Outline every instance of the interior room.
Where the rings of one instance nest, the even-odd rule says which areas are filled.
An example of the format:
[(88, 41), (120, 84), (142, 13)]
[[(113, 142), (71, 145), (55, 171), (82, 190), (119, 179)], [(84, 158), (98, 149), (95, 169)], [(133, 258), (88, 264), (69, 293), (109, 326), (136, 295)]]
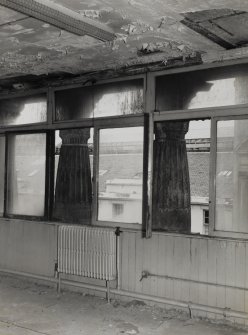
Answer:
[[(168, 334), (187, 334), (184, 326), (189, 325), (189, 335), (195, 331), (202, 334), (232, 334), (248, 327), (248, 16), (248, 1), (232, 0), (173, 0), (101, 0), (0, 0), (0, 298), (0, 334), (102, 334)], [(63, 323), (63, 330), (51, 322), (42, 326), (38, 324), (38, 315), (25, 319), (28, 313), (11, 311), (13, 306), (33, 306), (32, 310), (46, 311), (49, 319), (50, 307), (41, 309), (39, 298), (45, 306), (57, 304), (71, 313), (74, 305), (88, 312), (94, 303), (105, 323), (104, 327), (92, 318), (86, 329), (80, 322), (80, 314), (74, 317), (81, 328), (73, 328), (71, 319)], [(116, 313), (117, 324), (103, 312)], [(125, 319), (115, 307), (131, 313)], [(36, 306), (27, 298), (34, 291)], [(56, 318), (63, 319), (63, 315), (55, 309)], [(131, 321), (132, 311), (138, 317)], [(142, 328), (142, 312), (146, 328)], [(146, 313), (155, 317), (150, 320)]]

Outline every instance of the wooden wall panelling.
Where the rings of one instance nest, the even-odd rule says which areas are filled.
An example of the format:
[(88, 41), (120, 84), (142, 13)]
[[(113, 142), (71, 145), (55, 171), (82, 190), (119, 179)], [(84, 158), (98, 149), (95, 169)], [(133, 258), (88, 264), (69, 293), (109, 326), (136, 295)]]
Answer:
[(27, 221), (15, 220), (2, 220), (0, 223), (0, 249), (1, 255), (0, 264), (0, 268), (17, 271), (26, 272), (33, 274), (48, 276), (54, 276), (54, 269), (57, 253), (57, 249), (56, 226), (54, 225)]
[[(243, 242), (236, 242), (235, 245), (235, 284), (237, 287), (241, 287), (245, 288), (245, 273), (246, 269), (245, 269), (247, 262), (244, 265), (245, 255), (245, 243)], [(235, 310), (245, 311), (245, 290), (236, 290), (235, 299)]]
[[(159, 234), (158, 237), (159, 253), (159, 257), (160, 261), (157, 260), (158, 265), (159, 264), (158, 268), (159, 274), (164, 275), (166, 275), (167, 271), (167, 263), (166, 244), (166, 240), (162, 234)], [(166, 278), (161, 278), (159, 279), (158, 280), (158, 288), (157, 293), (159, 297), (166, 297), (166, 285), (168, 281)]]
[(120, 254), (121, 260), (121, 288), (124, 290), (128, 290), (128, 286), (129, 268), (128, 249), (128, 233), (124, 232), (121, 235), (121, 245), (120, 249), (121, 255)]
[[(236, 244), (235, 249), (236, 247), (235, 256), (235, 282), (237, 286), (245, 288), (245, 284), (246, 266), (247, 262), (244, 264), (246, 249), (246, 244), (243, 242), (236, 242)], [(236, 310), (245, 311), (245, 290), (237, 290), (236, 289), (237, 293), (235, 296), (235, 308)], [(236, 319), (235, 321), (244, 325), (245, 325), (245, 320)]]
[(128, 290), (132, 292), (136, 291), (135, 290), (136, 284), (135, 280), (136, 278), (136, 234), (134, 233), (129, 233), (128, 236), (128, 262), (129, 266), (128, 271)]
[[(199, 281), (206, 282), (207, 280), (207, 275), (208, 269), (207, 262), (208, 258), (207, 249), (207, 239), (203, 238), (198, 238), (198, 252), (199, 256), (198, 260), (199, 272)], [(207, 305), (208, 299), (208, 285), (204, 284), (199, 284), (199, 303), (205, 305)]]
[[(248, 260), (247, 262), (248, 258), (248, 243), (246, 243), (245, 246), (245, 259), (244, 257), (245, 265), (245, 286), (247, 290), (248, 288)], [(248, 313), (248, 291), (245, 291), (244, 297), (245, 303), (245, 312)], [(246, 321), (246, 326), (248, 326), (248, 318)]]
[[(211, 283), (216, 283), (217, 279), (216, 256), (217, 257), (216, 245), (216, 241), (208, 238), (207, 243), (207, 262), (206, 266), (208, 270), (207, 273), (207, 281)], [(208, 285), (208, 297), (207, 304), (210, 306), (216, 307), (217, 305), (217, 287), (212, 285)]]
[[(151, 260), (149, 272), (152, 274), (161, 274), (160, 268), (160, 264), (164, 261), (163, 260), (160, 255), (159, 236), (158, 234), (153, 234), (151, 238), (152, 242), (149, 252), (150, 252), (150, 262)], [(163, 278), (158, 279), (160, 278), (153, 276), (145, 280), (151, 281), (150, 282), (150, 290), (149, 294), (156, 296), (158, 296), (158, 285), (164, 284), (163, 283)]]
[[(216, 280), (218, 284), (225, 284), (226, 276), (226, 241), (218, 240), (216, 240), (216, 253), (217, 257), (216, 262), (217, 273)], [(218, 287), (217, 290), (217, 307), (224, 308), (225, 308), (226, 304), (226, 289), (223, 285), (223, 287)]]
[[(196, 281), (199, 280), (199, 268), (198, 264), (199, 264), (198, 258), (199, 258), (198, 244), (198, 240), (194, 238), (191, 238), (190, 241), (190, 265), (189, 263), (190, 270), (190, 274), (189, 279), (196, 280)], [(190, 301), (195, 303), (199, 303), (199, 285), (197, 285), (194, 283), (190, 283)]]
[(247, 262), (248, 258), (248, 243), (246, 243), (245, 246), (245, 259), (244, 257), (245, 261), (245, 287), (247, 290), (245, 293), (245, 310), (248, 314), (248, 260)]
[[(181, 279), (189, 278), (189, 269), (188, 265), (190, 261), (189, 254), (190, 256), (190, 245), (189, 238), (185, 238), (184, 236), (180, 237), (181, 236), (176, 236), (174, 239), (174, 265), (175, 263), (174, 272), (174, 276), (178, 278), (183, 278)], [(176, 300), (183, 301), (188, 301), (189, 297), (189, 283), (185, 281), (181, 280), (175, 280), (174, 283), (174, 297)]]
[[(166, 275), (171, 276), (173, 276), (174, 272), (174, 256), (173, 258), (174, 251), (173, 253), (174, 247), (174, 237), (172, 236), (163, 236), (165, 240), (166, 246), (166, 266), (167, 264), (166, 271)], [(166, 279), (165, 282), (165, 289), (166, 295), (165, 297), (169, 299), (173, 299), (174, 293), (174, 280), (170, 279)]]
[(134, 234), (136, 239), (136, 253), (135, 272), (135, 291), (139, 293), (142, 293), (143, 283), (144, 282), (140, 281), (141, 277), (141, 274), (143, 270), (144, 257), (145, 257), (143, 250), (143, 244), (144, 240), (142, 237), (140, 232), (138, 232)]
[[(226, 246), (225, 251), (226, 249), (226, 260), (225, 275), (225, 279), (224, 283), (231, 286), (235, 286), (235, 276), (236, 278), (235, 271), (235, 260), (236, 242), (224, 242), (221, 244)], [(237, 290), (230, 288), (226, 287), (226, 307), (235, 310), (235, 297), (237, 293)]]
[[(153, 236), (151, 238), (143, 240), (143, 270), (151, 272), (151, 249), (154, 241)], [(151, 290), (151, 283), (150, 278), (144, 278), (142, 281), (142, 292), (145, 294), (150, 294)]]
[[(183, 238), (181, 242), (182, 243), (181, 246), (182, 248), (180, 254), (182, 258), (183, 262), (181, 267), (182, 271), (180, 277), (185, 279), (189, 279), (190, 277), (190, 257), (191, 239), (189, 238)], [(181, 300), (186, 302), (190, 301), (190, 283), (186, 281), (182, 281), (182, 287), (181, 296)]]
[[(248, 305), (248, 294), (243, 290), (235, 289), (235, 286), (244, 287), (248, 287), (248, 269), (245, 261), (248, 256), (248, 250), (247, 243), (214, 238), (181, 236), (170, 235), (154, 233), (151, 239), (142, 239), (140, 232), (124, 232), (122, 242), (122, 289), (160, 297), (206, 305), (213, 307), (228, 308), (238, 311), (247, 311)], [(141, 274), (144, 269), (153, 274), (162, 275), (194, 280), (199, 282), (193, 283), (168, 278), (152, 277), (145, 278), (140, 282)], [(207, 284), (206, 282), (220, 284), (216, 286)], [(234, 286), (234, 288), (230, 288), (220, 285), (226, 285)], [(210, 314), (205, 313), (207, 317)]]

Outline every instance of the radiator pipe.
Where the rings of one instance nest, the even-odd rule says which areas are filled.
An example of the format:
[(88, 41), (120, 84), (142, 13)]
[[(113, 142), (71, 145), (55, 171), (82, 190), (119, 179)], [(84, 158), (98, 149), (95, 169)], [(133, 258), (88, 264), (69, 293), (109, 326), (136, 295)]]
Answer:
[(61, 279), (61, 284), (77, 287), (82, 288), (93, 290), (96, 290), (102, 292), (106, 292), (107, 294), (107, 287), (103, 287), (92, 284), (90, 284), (79, 282), (74, 281), (65, 279)]
[(172, 305), (171, 306), (184, 308), (190, 311), (193, 310), (201, 311), (209, 313), (214, 313), (219, 315), (223, 315), (225, 317), (234, 317), (242, 319), (248, 319), (248, 314), (244, 312), (238, 312), (225, 308), (220, 308), (203, 305), (183, 302), (174, 300), (170, 300), (165, 298), (161, 298), (147, 295), (138, 293), (130, 292), (122, 290), (111, 289), (110, 293), (114, 294), (138, 299), (151, 301), (168, 305)]
[(153, 274), (145, 270), (141, 272), (141, 277), (140, 281), (149, 277), (163, 278), (164, 279), (180, 281), (192, 283), (197, 284), (207, 285), (210, 286), (223, 287), (231, 289), (241, 290), (244, 291), (248, 291), (248, 288), (244, 287), (228, 285), (229, 284), (222, 284), (210, 282), (203, 281), (190, 279), (186, 278), (182, 278), (173, 276), (156, 274)]
[[(225, 308), (212, 307), (204, 305), (189, 303), (157, 297), (133, 292), (129, 292), (124, 290), (114, 289), (110, 289), (110, 294), (113, 294), (133, 298), (142, 300), (146, 300), (150, 301), (187, 309), (190, 311), (194, 310), (221, 315), (226, 318), (227, 317), (234, 317), (242, 319), (248, 319), (248, 314), (244, 312), (239, 312), (235, 311)], [(3, 269), (0, 269), (0, 273), (2, 273), (17, 275), (51, 282), (55, 283), (59, 282), (57, 278), (49, 277), (22, 272)], [(93, 284), (89, 284), (63, 279), (61, 279), (61, 284), (82, 288), (93, 290), (96, 290), (102, 292), (107, 292), (107, 288), (99, 286)]]
[(120, 229), (120, 227), (116, 227), (115, 233), (116, 237), (116, 269), (117, 273), (116, 280), (116, 287), (119, 291), (121, 285), (120, 280), (121, 279), (120, 272), (120, 236), (122, 232)]
[(10, 270), (2, 269), (0, 267), (0, 273), (3, 273), (11, 275), (21, 276), (50, 282), (55, 283), (58, 285), (60, 281), (60, 285), (62, 284), (71, 286), (78, 287), (105, 292), (107, 292), (107, 287), (102, 287), (97, 285), (84, 283), (65, 279), (61, 279), (60, 275), (56, 278), (57, 277), (49, 277), (41, 275), (37, 275), (19, 271)]
[(56, 283), (58, 282), (57, 278), (53, 277), (49, 277), (41, 275), (32, 274), (24, 272), (12, 270), (2, 269), (0, 269), (0, 273), (4, 273), (13, 275), (22, 276), (34, 279), (42, 280), (51, 282)]

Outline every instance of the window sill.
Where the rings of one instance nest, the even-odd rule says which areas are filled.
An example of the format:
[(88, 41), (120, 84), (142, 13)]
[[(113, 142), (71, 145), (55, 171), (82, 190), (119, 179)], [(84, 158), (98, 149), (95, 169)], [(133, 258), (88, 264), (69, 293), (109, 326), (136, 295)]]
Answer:
[[(194, 233), (190, 234), (191, 233), (182, 233), (159, 231), (153, 231), (151, 235), (159, 235), (175, 237), (201, 239), (207, 239), (226, 240), (242, 242), (248, 242), (248, 233), (226, 232), (219, 231), (215, 231), (210, 235), (202, 235)], [(136, 233), (142, 232), (142, 225), (140, 224), (109, 222), (98, 221), (88, 227), (97, 227), (116, 228), (120, 226), (121, 230)], [(12, 218), (0, 217), (0, 223), (16, 222), (16, 223), (20, 222), (24, 222), (36, 224), (42, 224), (54, 226), (66, 225), (85, 226), (79, 223), (63, 222), (35, 220), (30, 219)]]
[[(85, 226), (87, 225), (80, 224), (80, 222), (76, 223), (70, 222), (46, 221), (47, 220), (35, 220), (31, 218), (20, 218), (0, 217), (0, 224), (6, 222), (27, 222), (37, 224), (43, 224), (56, 226), (65, 225), (81, 226)], [(98, 221), (93, 224), (91, 224), (86, 226), (92, 227), (98, 227), (115, 228), (119, 227), (124, 230), (142, 231), (142, 225), (140, 224), (125, 223), (113, 222)]]
[(56, 222), (41, 220), (35, 220), (31, 218), (20, 218), (0, 217), (0, 224), (6, 222), (26, 222), (30, 223), (39, 224), (53, 225), (54, 226), (58, 224)]
[(248, 235), (247, 233), (243, 234), (239, 233), (218, 232), (218, 234), (215, 230), (211, 235), (206, 235), (194, 233), (180, 233), (172, 232), (158, 231), (154, 231), (153, 230), (152, 235), (160, 235), (178, 237), (201, 239), (230, 240), (242, 242), (244, 242), (248, 241)]
[(119, 227), (122, 229), (126, 230), (130, 230), (141, 231), (142, 229), (142, 224), (134, 223), (127, 223), (119, 222), (101, 221), (96, 221), (94, 222), (93, 222), (92, 226), (99, 227), (103, 227), (114, 228)]

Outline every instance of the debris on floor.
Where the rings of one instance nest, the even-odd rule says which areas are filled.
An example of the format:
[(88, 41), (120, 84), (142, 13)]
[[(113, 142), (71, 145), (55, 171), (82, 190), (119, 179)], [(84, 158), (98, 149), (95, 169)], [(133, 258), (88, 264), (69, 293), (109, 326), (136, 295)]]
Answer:
[(174, 310), (166, 310), (160, 307), (147, 305), (142, 301), (136, 300), (128, 301), (112, 300), (110, 304), (104, 299), (86, 294), (82, 294), (68, 291), (63, 291), (59, 296), (54, 287), (37, 284), (23, 278), (17, 278), (2, 275), (0, 278), (0, 335), (32, 335), (36, 334), (51, 335), (115, 335), (122, 334), (133, 335), (137, 334), (148, 335), (191, 335), (195, 334), (208, 335), (246, 335), (247, 331), (233, 327), (229, 324), (215, 324), (202, 320), (190, 319), (188, 314)]

